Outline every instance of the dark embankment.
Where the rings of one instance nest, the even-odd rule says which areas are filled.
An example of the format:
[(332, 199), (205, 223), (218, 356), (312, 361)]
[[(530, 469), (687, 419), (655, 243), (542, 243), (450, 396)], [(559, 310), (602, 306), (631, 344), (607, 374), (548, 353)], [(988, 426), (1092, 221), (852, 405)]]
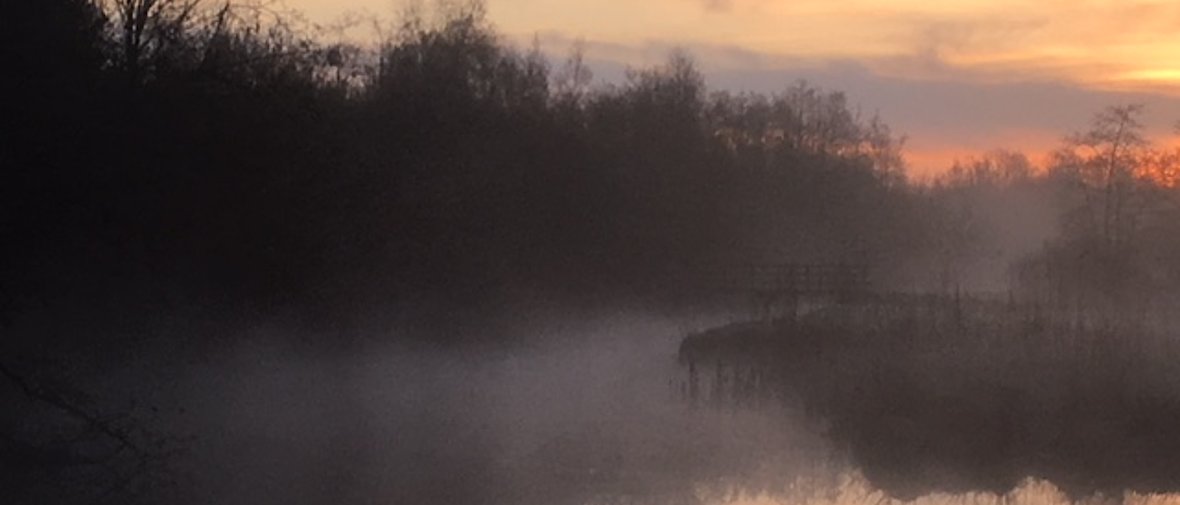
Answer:
[(1003, 303), (932, 298), (824, 309), (791, 321), (727, 326), (685, 338), (679, 356), (689, 373), (686, 389), (696, 401), (745, 404), (780, 400), (798, 404), (828, 425), (828, 435), (875, 486), (903, 500), (933, 492), (1010, 491), (1027, 477), (1051, 480), (1073, 499), (1099, 493), (1114, 497), (1126, 490), (1142, 492), (1180, 491), (1180, 434), (1172, 428), (1180, 424), (1180, 394), (1173, 385), (1180, 381), (1176, 342), (1144, 322), (1068, 318), (1034, 307)]

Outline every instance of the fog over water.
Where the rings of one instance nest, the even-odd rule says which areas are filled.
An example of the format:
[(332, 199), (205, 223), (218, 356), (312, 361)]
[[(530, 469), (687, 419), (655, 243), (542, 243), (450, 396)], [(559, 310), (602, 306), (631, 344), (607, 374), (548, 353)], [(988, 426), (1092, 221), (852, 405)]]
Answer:
[[(0, 19), (0, 62), (17, 90), (0, 94), (0, 239), (0, 505), (408, 504), (445, 505), (1044, 503), (1164, 503), (1180, 494), (1180, 145), (1154, 137), (1160, 118), (1138, 102), (1096, 105), (1099, 96), (1034, 85), (1040, 105), (1001, 92), (962, 110), (928, 113), (952, 100), (942, 85), (897, 80), (874, 95), (892, 104), (876, 116), (854, 98), (877, 81), (865, 75), (846, 91), (823, 70), (764, 89), (703, 71), (691, 51), (670, 50), (661, 63), (598, 77), (586, 45), (574, 42), (560, 58), (498, 32), (482, 0), (413, 1), (371, 46), (332, 38), (294, 13), (252, 0), (16, 0)], [(989, 128), (988, 121), (1072, 103), (1068, 125), (1045, 116), (1062, 140), (1048, 158), (1005, 148), (950, 163), (933, 176), (918, 175), (906, 134), (941, 129), (950, 137)], [(913, 131), (890, 126), (894, 115), (924, 124)]]
[[(675, 355), (685, 329), (723, 322), (726, 318), (682, 318), (622, 312), (524, 329), (533, 333), (511, 348), (444, 348), (373, 343), (338, 352), (310, 354), (273, 335), (274, 329), (258, 329), (234, 347), (185, 364), (166, 381), (136, 386), (140, 398), (167, 412), (157, 418), (158, 427), (171, 433), (193, 435), (173, 461), (176, 482), (167, 494), (177, 503), (255, 504), (394, 503), (553, 503), (858, 504), (903, 503), (868, 483), (845, 453), (835, 449), (823, 421), (807, 417), (797, 405), (767, 402), (755, 407), (692, 401), (685, 396), (687, 374)], [(985, 492), (924, 494), (912, 503), (1031, 504), (1072, 502), (1051, 483), (1030, 477), (1006, 496)], [(1175, 503), (1179, 496), (1127, 493), (1124, 504)], [(124, 370), (132, 377), (152, 376), (150, 370)]]
[(415, 349), (380, 345), (330, 356), (304, 356), (262, 337), (187, 369), (177, 393), (186, 412), (175, 421), (199, 434), (184, 459), (192, 467), (181, 494), (194, 503), (547, 503), (582, 503), (600, 499), (684, 499), (694, 496), (697, 486), (753, 477), (745, 472), (765, 472), (766, 456), (773, 451), (796, 448), (800, 464), (808, 461), (820, 442), (804, 430), (781, 430), (782, 419), (755, 412), (694, 408), (681, 397), (682, 374), (674, 356), (681, 327), (666, 319), (621, 314), (562, 326), (547, 333), (542, 343), (508, 351)]

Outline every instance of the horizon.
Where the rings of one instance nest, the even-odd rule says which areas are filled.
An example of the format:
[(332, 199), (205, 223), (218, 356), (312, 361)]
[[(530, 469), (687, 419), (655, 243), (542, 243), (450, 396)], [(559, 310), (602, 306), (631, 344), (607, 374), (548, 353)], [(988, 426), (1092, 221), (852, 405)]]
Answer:
[[(502, 37), (521, 49), (536, 43), (551, 61), (559, 62), (580, 42), (597, 83), (621, 83), (626, 69), (659, 64), (673, 49), (687, 49), (714, 90), (776, 92), (799, 80), (847, 95), (850, 104), (868, 115), (877, 114), (899, 134), (907, 136), (905, 153), (911, 175), (923, 179), (946, 171), (954, 163), (1001, 149), (1024, 152), (1035, 165), (1041, 165), (1066, 135), (1083, 128), (1104, 106), (1144, 103), (1146, 135), (1158, 145), (1175, 143), (1174, 126), (1180, 118), (1180, 66), (1163, 59), (1180, 50), (1180, 5), (1163, 2), (1089, 2), (1082, 6), (1052, 1), (1017, 10), (1018, 2), (972, 2), (937, 7), (919, 1), (891, 2), (864, 0), (835, 7), (822, 2), (792, 2), (789, 7), (763, 0), (663, 0), (641, 4), (622, 2), (491, 0), (486, 3), (489, 20)], [(408, 3), (394, 0), (286, 0), (286, 5), (321, 27), (367, 16), (388, 22)], [(1132, 24), (1142, 29), (1133, 33), (1120, 28)]]

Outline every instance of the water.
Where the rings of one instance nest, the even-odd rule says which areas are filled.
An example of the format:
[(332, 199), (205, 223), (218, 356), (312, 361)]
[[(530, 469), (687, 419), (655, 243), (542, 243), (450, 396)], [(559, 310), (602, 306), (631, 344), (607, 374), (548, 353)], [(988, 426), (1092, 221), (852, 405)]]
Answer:
[[(489, 347), (428, 349), (376, 344), (338, 353), (308, 353), (263, 335), (185, 367), (176, 382), (152, 387), (175, 400), (160, 423), (170, 431), (194, 436), (176, 462), (178, 481), (171, 491), (174, 502), (236, 504), (412, 503), (563, 504), (609, 503), (792, 504), (901, 504), (872, 486), (847, 455), (824, 437), (828, 427), (785, 402), (765, 402), (757, 406), (692, 402), (684, 396), (685, 371), (675, 355), (685, 326), (674, 320), (613, 314), (579, 323), (535, 328), (536, 340), (510, 349)], [(920, 495), (914, 503), (1070, 503), (1052, 483), (1030, 477), (1009, 494), (981, 492)], [(1085, 499), (1097, 503), (1180, 503), (1176, 495), (1129, 494)]]

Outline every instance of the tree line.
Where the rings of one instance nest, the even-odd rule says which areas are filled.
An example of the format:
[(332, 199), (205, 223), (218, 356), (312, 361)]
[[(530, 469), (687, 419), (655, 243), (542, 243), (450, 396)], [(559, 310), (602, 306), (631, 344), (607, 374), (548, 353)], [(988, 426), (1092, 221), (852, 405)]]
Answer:
[(796, 82), (771, 95), (710, 90), (689, 55), (676, 51), (661, 65), (631, 70), (621, 84), (596, 84), (578, 49), (555, 65), (538, 51), (514, 48), (491, 28), (480, 3), (446, 3), (407, 15), (373, 48), (323, 42), (263, 4), (173, 0), (18, 0), (5, 18), (3, 65), (13, 86), (3, 99), (7, 136), (0, 152), (6, 236), (3, 282), (8, 314), (65, 311), (103, 327), (136, 312), (147, 319), (180, 313), (234, 318), (289, 316), (307, 324), (338, 325), (376, 313), (398, 318), (454, 318), (456, 309), (501, 310), (505, 299), (561, 299), (584, 304), (620, 296), (660, 297), (699, 265), (821, 259), (871, 264), (897, 285), (959, 286), (990, 244), (1010, 223), (988, 217), (998, 198), (1051, 198), (1055, 238), (1019, 255), (1027, 285), (1116, 271), (1121, 260), (1149, 264), (1142, 276), (1173, 275), (1166, 242), (1147, 238), (1171, 225), (1160, 202), (1175, 202), (1171, 183), (1139, 173), (1142, 167), (1172, 168), (1175, 156), (1148, 150), (1134, 107), (1112, 108), (1058, 153), (1051, 168), (1037, 169), (1015, 152), (962, 163), (933, 185), (906, 181), (902, 138), (878, 118), (857, 113), (843, 94)]
[[(420, 329), (434, 340), (500, 337), (488, 320), (536, 305), (597, 306), (641, 300), (675, 304), (697, 295), (683, 280), (708, 266), (793, 261), (838, 261), (871, 265), (879, 289), (951, 292), (990, 290), (1075, 310), (1146, 308), (1175, 301), (1180, 270), (1180, 151), (1155, 147), (1145, 138), (1139, 105), (1112, 106), (1063, 143), (1044, 167), (1017, 152), (999, 151), (960, 162), (929, 184), (906, 180), (902, 138), (877, 117), (860, 115), (842, 93), (795, 82), (770, 95), (710, 90), (688, 54), (675, 52), (661, 65), (631, 70), (620, 84), (598, 84), (577, 48), (556, 65), (535, 49), (515, 49), (491, 28), (479, 3), (447, 3), (403, 17), (377, 45), (366, 47), (326, 42), (267, 4), (177, 0), (11, 0), (0, 17), (0, 67), (7, 85), (0, 95), (0, 370), (3, 397), (25, 403), (0, 415), (0, 457), (21, 470), (6, 477), (19, 502), (94, 502), (93, 495), (123, 497), (161, 486), (156, 458), (171, 452), (172, 440), (142, 431), (130, 416), (111, 416), (80, 392), (82, 360), (104, 366), (125, 365), (127, 342), (141, 336), (179, 336), (217, 343), (254, 324), (275, 321), (335, 336), (378, 325)], [(38, 429), (52, 418), (61, 421), (57, 432)]]

